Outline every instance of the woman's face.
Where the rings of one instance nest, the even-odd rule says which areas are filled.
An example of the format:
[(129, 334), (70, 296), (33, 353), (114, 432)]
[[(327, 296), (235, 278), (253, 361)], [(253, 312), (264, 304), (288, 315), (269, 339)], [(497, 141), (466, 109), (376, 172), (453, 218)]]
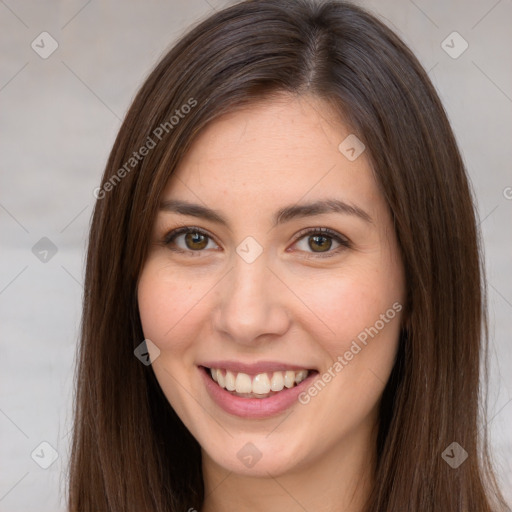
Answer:
[[(138, 301), (144, 334), (158, 349), (153, 349), (153, 370), (170, 404), (202, 447), (205, 461), (233, 472), (260, 476), (290, 473), (326, 457), (367, 456), (378, 415), (378, 404), (396, 356), (405, 290), (404, 276), (391, 216), (374, 178), (365, 152), (346, 126), (334, 118), (328, 106), (316, 98), (285, 96), (250, 106), (216, 120), (201, 133), (166, 186), (153, 230), (151, 247), (138, 284)], [(181, 227), (190, 227), (190, 233), (172, 233)]]

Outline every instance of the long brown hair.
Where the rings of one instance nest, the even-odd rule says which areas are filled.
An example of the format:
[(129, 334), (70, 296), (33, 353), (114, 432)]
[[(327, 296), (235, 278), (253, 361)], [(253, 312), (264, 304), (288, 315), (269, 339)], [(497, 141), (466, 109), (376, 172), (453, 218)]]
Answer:
[[(70, 512), (124, 511), (181, 511), (200, 508), (204, 497), (200, 448), (166, 400), (151, 369), (134, 357), (134, 350), (144, 339), (137, 307), (137, 281), (144, 262), (161, 191), (200, 130), (212, 120), (247, 103), (271, 97), (274, 93), (313, 94), (331, 104), (365, 143), (375, 175), (392, 214), (405, 268), (407, 288), (407, 322), (401, 334), (398, 356), (381, 402), (375, 481), (365, 512), (418, 511), (487, 512), (505, 509), (487, 454), (486, 434), (479, 434), (480, 365), (486, 353), (485, 291), (472, 196), (464, 166), (443, 107), (423, 68), (402, 41), (380, 21), (360, 8), (344, 2), (263, 0), (243, 2), (213, 14), (182, 37), (150, 74), (129, 109), (108, 160), (93, 215), (88, 248), (80, 350), (78, 361), (74, 433), (70, 463), (69, 504)], [(456, 470), (441, 456), (452, 442), (457, 442), (469, 456)]]

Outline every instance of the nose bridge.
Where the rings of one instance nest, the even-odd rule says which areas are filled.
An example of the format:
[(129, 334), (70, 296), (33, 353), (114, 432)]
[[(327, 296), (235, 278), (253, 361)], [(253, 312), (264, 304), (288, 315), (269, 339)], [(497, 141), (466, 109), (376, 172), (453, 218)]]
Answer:
[(238, 259), (234, 266), (230, 281), (230, 285), (231, 291), (230, 296), (234, 298), (233, 303), (242, 306), (246, 309), (250, 308), (256, 311), (255, 305), (263, 305), (266, 303), (265, 299), (268, 288), (268, 271), (265, 263), (262, 258), (260, 261), (249, 264)]
[(237, 254), (234, 258), (233, 268), (222, 287), (216, 328), (237, 342), (249, 344), (261, 335), (268, 334), (275, 334), (282, 335), (288, 327), (288, 316), (277, 289), (278, 284), (271, 271), (267, 268), (268, 262), (265, 254), (262, 254), (254, 260), (250, 262)]

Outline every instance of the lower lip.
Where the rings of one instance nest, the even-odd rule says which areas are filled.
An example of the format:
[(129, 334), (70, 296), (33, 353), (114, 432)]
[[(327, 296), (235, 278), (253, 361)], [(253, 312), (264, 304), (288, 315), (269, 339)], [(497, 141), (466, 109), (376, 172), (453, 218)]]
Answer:
[(285, 411), (298, 401), (298, 396), (310, 383), (317, 373), (315, 372), (311, 374), (303, 381), (292, 388), (286, 388), (274, 395), (266, 398), (244, 398), (236, 396), (221, 387), (210, 377), (209, 371), (203, 367), (199, 368), (207, 390), (210, 396), (217, 405), (227, 412), (238, 417), (255, 419), (260, 418), (265, 418), (277, 415)]

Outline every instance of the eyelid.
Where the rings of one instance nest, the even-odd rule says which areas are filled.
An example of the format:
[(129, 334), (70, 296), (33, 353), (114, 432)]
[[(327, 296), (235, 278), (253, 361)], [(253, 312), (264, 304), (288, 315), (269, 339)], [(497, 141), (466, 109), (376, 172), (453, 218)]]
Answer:
[(202, 251), (198, 251), (186, 250), (179, 248), (172, 248), (168, 247), (171, 243), (172, 240), (182, 234), (193, 233), (199, 233), (206, 236), (210, 239), (217, 245), (219, 245), (215, 239), (216, 238), (205, 229), (190, 225), (184, 225), (173, 229), (169, 232), (163, 237), (162, 244), (171, 250), (178, 252), (187, 253), (191, 253), (199, 255)]
[(344, 244), (348, 244), (349, 240), (341, 234), (336, 231), (329, 228), (323, 227), (311, 227), (309, 228), (305, 228), (297, 233), (294, 238), (294, 243), (306, 235), (311, 234), (315, 234), (319, 233), (328, 235), (336, 240), (340, 243)]
[(197, 232), (206, 235), (215, 241), (215, 237), (209, 233), (209, 232), (202, 228), (196, 226), (190, 225), (183, 225), (175, 228), (165, 234), (163, 238), (164, 244), (180, 234), (191, 232)]

